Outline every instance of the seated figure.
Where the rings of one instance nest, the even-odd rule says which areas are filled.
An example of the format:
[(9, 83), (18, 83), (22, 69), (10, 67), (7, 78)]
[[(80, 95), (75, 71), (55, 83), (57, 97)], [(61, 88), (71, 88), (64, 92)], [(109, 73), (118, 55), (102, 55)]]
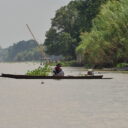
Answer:
[(90, 69), (87, 71), (87, 75), (94, 75), (94, 73), (92, 69)]
[(61, 64), (57, 64), (53, 71), (54, 74), (52, 75), (57, 76), (64, 76), (64, 72), (61, 68)]

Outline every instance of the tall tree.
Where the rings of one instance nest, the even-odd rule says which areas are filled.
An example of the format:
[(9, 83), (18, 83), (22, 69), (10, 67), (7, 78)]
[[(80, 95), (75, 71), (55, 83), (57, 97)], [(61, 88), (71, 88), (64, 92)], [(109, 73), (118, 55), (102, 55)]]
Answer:
[[(61, 54), (65, 56), (69, 55), (73, 57), (71, 58), (75, 58), (76, 57), (75, 52), (76, 47), (79, 45), (80, 41), (81, 41), (80, 36), (81, 33), (87, 31), (88, 33), (91, 29), (92, 25), (92, 21), (96, 16), (98, 13), (100, 9), (100, 6), (108, 0), (74, 0), (76, 1), (72, 1), (66, 6), (62, 7), (56, 11), (55, 17), (52, 19), (52, 23), (51, 27), (47, 33), (46, 34), (46, 39), (44, 44), (48, 47), (47, 48), (46, 52), (49, 54), (55, 54), (59, 55)], [(65, 52), (63, 49), (63, 47), (59, 47), (60, 45), (67, 46), (67, 54), (65, 54)], [(62, 36), (66, 34), (70, 37), (69, 41), (68, 41), (63, 37), (67, 38), (67, 36)], [(60, 52), (53, 50), (57, 48)], [(72, 42), (69, 42), (70, 41)]]

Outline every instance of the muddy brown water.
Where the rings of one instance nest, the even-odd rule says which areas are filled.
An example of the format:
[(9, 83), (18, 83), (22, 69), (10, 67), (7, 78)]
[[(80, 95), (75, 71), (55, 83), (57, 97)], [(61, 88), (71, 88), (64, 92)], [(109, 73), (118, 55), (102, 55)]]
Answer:
[[(6, 78), (0, 78), (0, 128), (128, 128), (128, 74), (115, 73), (107, 72), (103, 72), (104, 77), (113, 77), (113, 79), (93, 80), (86, 80), (88, 79), (82, 80), (21, 80)], [(40, 65), (36, 63), (0, 63), (0, 73), (25, 74), (27, 70), (34, 69)], [(64, 69), (66, 75), (77, 75), (86, 73), (86, 70), (82, 68), (73, 68), (69, 67)]]

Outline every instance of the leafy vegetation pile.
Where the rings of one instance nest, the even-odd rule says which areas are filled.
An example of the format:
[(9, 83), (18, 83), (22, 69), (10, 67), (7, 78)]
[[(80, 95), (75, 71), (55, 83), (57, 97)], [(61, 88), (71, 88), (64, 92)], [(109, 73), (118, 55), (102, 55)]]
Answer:
[(27, 75), (32, 76), (46, 76), (50, 75), (50, 74), (52, 70), (49, 66), (50, 65), (44, 65), (44, 67), (40, 67), (31, 71), (29, 71), (25, 74)]

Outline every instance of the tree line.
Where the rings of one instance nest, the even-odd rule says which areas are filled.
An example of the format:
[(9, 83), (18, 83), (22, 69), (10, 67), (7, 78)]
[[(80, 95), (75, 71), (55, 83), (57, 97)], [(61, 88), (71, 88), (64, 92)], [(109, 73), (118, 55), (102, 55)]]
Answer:
[(0, 49), (0, 61), (31, 61), (36, 60), (36, 61), (41, 59), (42, 56), (41, 55), (40, 48), (44, 46), (40, 45), (38, 45), (37, 42), (33, 41), (35, 40), (30, 40), (28, 41), (21, 41), (17, 43), (15, 43), (11, 46), (8, 46), (10, 47), (4, 49)]

